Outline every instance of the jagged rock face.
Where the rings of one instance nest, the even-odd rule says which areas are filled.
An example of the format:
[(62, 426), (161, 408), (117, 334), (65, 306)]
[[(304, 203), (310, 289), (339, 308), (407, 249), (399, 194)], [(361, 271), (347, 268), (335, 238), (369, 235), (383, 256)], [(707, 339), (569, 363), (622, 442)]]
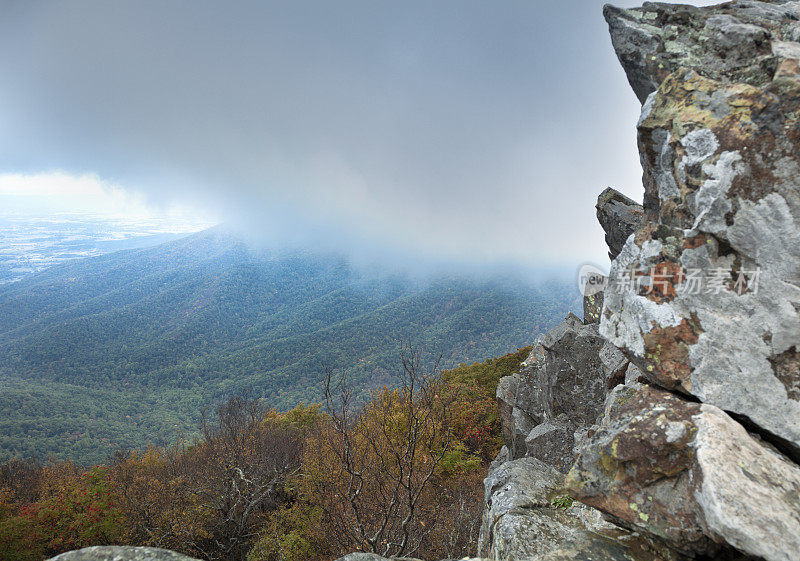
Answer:
[(749, 420), (759, 430), (779, 438), (785, 451), (800, 458), (800, 144), (800, 42), (800, 2), (765, 2), (737, 1), (710, 9), (656, 4), (633, 10), (605, 9), (614, 45), (637, 95), (645, 101), (638, 127), (640, 152), (644, 173), (646, 222), (627, 242), (612, 266), (599, 330), (609, 341), (628, 351), (652, 382), (685, 393)]
[[(576, 345), (578, 325), (572, 317), (549, 333), (529, 357), (522, 372), (506, 381), (506, 422), (516, 423), (513, 442), (507, 439), (507, 458), (517, 457), (524, 433), (529, 462), (538, 457), (558, 471), (577, 454), (566, 485), (575, 498), (608, 514), (610, 519), (691, 558), (800, 560), (800, 268), (800, 2), (741, 0), (710, 8), (647, 3), (643, 9), (604, 8), (616, 51), (643, 106), (638, 130), (645, 191), (643, 208), (607, 189), (596, 206), (613, 261), (603, 301), (597, 345)], [(487, 511), (482, 542), (494, 558), (568, 559), (593, 557), (585, 543), (564, 551), (550, 548), (555, 540), (571, 544), (569, 533), (550, 532), (537, 509), (509, 501), (502, 493), (528, 496), (526, 477), (544, 477), (538, 463), (496, 464), (487, 482)], [(593, 302), (585, 302), (587, 322), (594, 321)], [(573, 427), (573, 452), (565, 451)], [(529, 541), (542, 549), (523, 551)]]
[(611, 188), (607, 188), (598, 198), (596, 209), (597, 218), (605, 232), (605, 240), (609, 248), (609, 256), (612, 261), (617, 257), (629, 236), (639, 228), (643, 219), (643, 206)]
[(743, 83), (758, 87), (771, 83), (776, 70), (781, 66), (782, 57), (774, 52), (785, 48), (773, 42), (800, 42), (800, 3), (788, 1), (755, 1), (741, 0), (708, 8), (669, 4), (647, 3), (644, 7), (626, 10), (610, 6), (604, 7), (604, 15), (609, 25), (613, 45), (634, 91), (642, 103), (655, 91), (666, 77), (680, 68), (695, 70), (712, 79)]
[(580, 501), (609, 513), (626, 526), (642, 530), (659, 537), (677, 550), (689, 555), (713, 554), (724, 542), (747, 554), (771, 561), (795, 561), (800, 548), (800, 468), (749, 435), (742, 426), (714, 406), (689, 402), (661, 390), (644, 385), (634, 394), (622, 391), (610, 406), (600, 428), (581, 449), (579, 458), (566, 480), (567, 489)]
[[(686, 403), (668, 394), (647, 388), (633, 399), (627, 395), (627, 403), (610, 403), (609, 409), (618, 415), (603, 419), (600, 428), (579, 451), (579, 457), (566, 482), (568, 490), (581, 501), (611, 514), (630, 526), (640, 527), (682, 548), (688, 553), (696, 552), (707, 553), (714, 543), (702, 532), (691, 496), (691, 484), (688, 472), (695, 454), (687, 442), (693, 435), (692, 415), (699, 412), (699, 405)], [(673, 427), (668, 438), (667, 427)]]
[(528, 388), (520, 388), (520, 376), (516, 374), (501, 378), (499, 382), (496, 395), (504, 445), (503, 449), (507, 452), (507, 459), (515, 459), (525, 456), (525, 439), (530, 431), (544, 418), (539, 415), (532, 417), (527, 408)]
[(538, 458), (566, 472), (574, 459), (572, 454), (573, 436), (576, 429), (592, 425), (601, 413), (606, 393), (607, 381), (603, 363), (598, 356), (605, 343), (599, 334), (597, 325), (586, 325), (571, 313), (564, 322), (550, 331), (534, 349), (519, 373), (500, 379), (497, 395), (505, 445), (512, 460), (526, 456)]
[(559, 502), (563, 497), (563, 476), (551, 467), (533, 458), (522, 458), (502, 465), (486, 479), (486, 505), (479, 540), (478, 556), (485, 558), (508, 561), (531, 561), (589, 559), (593, 561), (652, 561), (674, 559), (671, 555), (663, 556), (654, 552), (651, 545), (643, 540), (609, 524), (586, 521), (595, 519), (586, 507), (577, 504), (570, 506)]
[(627, 371), (630, 363), (626, 356), (615, 345), (606, 342), (601, 349), (599, 353), (599, 358), (602, 365), (607, 388), (612, 388), (625, 381)]
[(193, 558), (171, 551), (157, 548), (124, 546), (94, 546), (61, 554), (47, 561), (199, 561)]
[(584, 325), (574, 316), (570, 316), (561, 324), (546, 334), (540, 344), (544, 351), (544, 359), (537, 371), (527, 372), (535, 389), (537, 409), (542, 411), (546, 420), (564, 416), (568, 422), (578, 426), (592, 424), (600, 414), (606, 391), (606, 382), (602, 363), (599, 359), (600, 349), (605, 345), (605, 341), (599, 334), (597, 325)]

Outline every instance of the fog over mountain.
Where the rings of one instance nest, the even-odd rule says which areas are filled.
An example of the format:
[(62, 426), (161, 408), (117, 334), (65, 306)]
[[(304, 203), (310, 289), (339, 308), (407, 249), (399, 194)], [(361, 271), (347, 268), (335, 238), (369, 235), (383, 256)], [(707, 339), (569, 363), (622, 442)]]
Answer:
[(592, 214), (593, 199), (607, 184), (640, 199), (640, 170), (632, 125), (640, 108), (615, 60), (600, 12), (601, 0), (551, 0), (492, 3), (469, 1), (378, 3), (369, 1), (323, 2), (99, 1), (3, 3), (0, 25), (0, 169), (9, 173), (91, 173), (146, 197), (151, 204), (191, 203), (272, 243), (319, 244), (351, 251), (369, 249), (478, 262), (499, 261), (522, 263), (604, 261), (602, 236)]
[(287, 410), (302, 402), (320, 403), (325, 367), (343, 369), (364, 393), (394, 380), (403, 344), (412, 343), (439, 355), (445, 368), (517, 350), (571, 311), (579, 311), (581, 301), (574, 284), (550, 280), (534, 285), (510, 274), (478, 279), (449, 275), (422, 280), (384, 270), (355, 268), (339, 257), (303, 251), (256, 251), (220, 226), (153, 247), (137, 247), (129, 239), (130, 249), (55, 265), (37, 274), (0, 286), (0, 461), (16, 455), (45, 457), (50, 454), (100, 462), (115, 448), (158, 442), (165, 445), (195, 430), (201, 409), (242, 391), (267, 399), (271, 406)]

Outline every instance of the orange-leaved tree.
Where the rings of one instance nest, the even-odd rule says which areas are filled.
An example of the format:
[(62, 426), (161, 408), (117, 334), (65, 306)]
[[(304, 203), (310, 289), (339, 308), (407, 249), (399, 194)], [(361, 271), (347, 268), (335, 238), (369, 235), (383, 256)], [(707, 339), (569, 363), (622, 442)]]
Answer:
[(333, 553), (361, 550), (387, 556), (409, 556), (417, 553), (437, 526), (439, 516), (443, 509), (437, 488), (466, 454), (453, 432), (453, 405), (457, 398), (457, 391), (441, 377), (435, 365), (426, 372), (423, 368), (421, 352), (408, 348), (403, 354), (400, 387), (379, 390), (366, 405), (356, 408), (352, 389), (328, 372), (325, 388), (325, 402), (329, 418), (320, 424), (318, 432), (309, 438), (303, 459), (303, 476), (299, 484), (300, 492), (320, 509), (328, 538), (335, 545)]
[(267, 516), (284, 502), (284, 481), (299, 468), (303, 432), (316, 414), (316, 408), (301, 407), (281, 415), (259, 401), (236, 395), (217, 407), (215, 421), (203, 418), (200, 441), (167, 450), (151, 449), (142, 454), (132, 453), (118, 460), (115, 470), (115, 487), (123, 513), (130, 523), (125, 536), (125, 542), (169, 548), (208, 560), (221, 559), (235, 561), (244, 560)]

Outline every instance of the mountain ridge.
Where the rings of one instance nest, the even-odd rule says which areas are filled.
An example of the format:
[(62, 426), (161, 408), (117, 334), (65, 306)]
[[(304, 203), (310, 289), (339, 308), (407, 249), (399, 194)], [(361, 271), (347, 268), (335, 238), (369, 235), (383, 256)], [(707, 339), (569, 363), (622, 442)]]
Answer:
[[(11, 438), (0, 444), (0, 454), (50, 453), (69, 458), (68, 447), (59, 443), (71, 421), (80, 426), (81, 412), (66, 409), (96, 410), (93, 401), (107, 402), (87, 424), (114, 444), (168, 443), (194, 430), (200, 409), (233, 394), (249, 391), (280, 409), (321, 399), (321, 378), (326, 367), (344, 370), (366, 390), (392, 382), (402, 345), (410, 342), (444, 358), (443, 363), (450, 366), (495, 356), (523, 347), (574, 308), (578, 292), (566, 281), (553, 280), (529, 285), (499, 274), (477, 278), (453, 273), (421, 278), (389, 271), (357, 268), (340, 256), (303, 250), (270, 251), (255, 249), (219, 227), (151, 248), (129, 250), (60, 265), (0, 289), (0, 398), (6, 397), (4, 434), (19, 436), (22, 417), (14, 412), (14, 400), (25, 399), (25, 391), (64, 397), (62, 408), (57, 397), (38, 407), (42, 436), (35, 447)], [(142, 415), (113, 401), (140, 401), (154, 412)], [(57, 431), (44, 415), (55, 406), (62, 421)], [(91, 388), (83, 406), (75, 388)], [(81, 459), (103, 460), (98, 454), (79, 453)]]

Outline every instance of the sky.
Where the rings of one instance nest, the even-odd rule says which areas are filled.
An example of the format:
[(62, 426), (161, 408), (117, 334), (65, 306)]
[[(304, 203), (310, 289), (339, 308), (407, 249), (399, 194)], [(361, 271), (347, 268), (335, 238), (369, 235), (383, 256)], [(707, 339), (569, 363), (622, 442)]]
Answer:
[(368, 252), (480, 264), (507, 263), (527, 266), (607, 262), (603, 234), (595, 218), (595, 197), (609, 185), (641, 201), (641, 174), (634, 132), (640, 107), (613, 52), (599, 0), (417, 1), (348, 0), (336, 1), (76, 0), (64, 1), (0, 1), (0, 203), (7, 211), (68, 210), (193, 214), (201, 221), (233, 224), (271, 245), (319, 246), (351, 253)]

